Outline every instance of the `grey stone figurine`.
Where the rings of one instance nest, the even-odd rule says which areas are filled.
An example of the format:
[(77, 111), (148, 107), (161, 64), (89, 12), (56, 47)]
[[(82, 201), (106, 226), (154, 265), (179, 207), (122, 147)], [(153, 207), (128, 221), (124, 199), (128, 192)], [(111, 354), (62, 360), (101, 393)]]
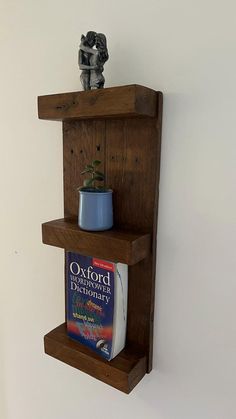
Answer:
[(109, 56), (108, 54), (106, 38), (104, 34), (90, 31), (85, 35), (87, 36), (82, 35), (79, 50), (79, 67), (82, 72), (80, 78), (83, 90), (88, 90), (99, 89), (104, 87), (105, 79), (103, 75), (104, 67), (105, 62), (108, 60)]

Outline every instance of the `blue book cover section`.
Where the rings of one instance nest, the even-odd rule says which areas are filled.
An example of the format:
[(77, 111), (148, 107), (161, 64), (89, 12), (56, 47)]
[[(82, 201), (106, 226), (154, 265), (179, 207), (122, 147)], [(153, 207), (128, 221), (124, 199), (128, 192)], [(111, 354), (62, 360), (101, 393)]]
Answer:
[(114, 279), (115, 263), (109, 262), (92, 257), (84, 256), (71, 252), (67, 252), (66, 263), (67, 291), (67, 332), (70, 337), (89, 347), (108, 360), (111, 358), (112, 350), (113, 324), (114, 298)]

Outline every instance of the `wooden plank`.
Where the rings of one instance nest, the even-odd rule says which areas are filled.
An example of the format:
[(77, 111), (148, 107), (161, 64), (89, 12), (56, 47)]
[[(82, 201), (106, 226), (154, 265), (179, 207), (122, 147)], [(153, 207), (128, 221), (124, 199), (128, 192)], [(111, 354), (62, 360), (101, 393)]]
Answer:
[(48, 333), (44, 338), (45, 352), (48, 354), (61, 361), (86, 373), (105, 383), (110, 385), (127, 394), (136, 386), (146, 373), (146, 357), (142, 354), (137, 354), (137, 347), (134, 352), (131, 348), (126, 348), (111, 361), (107, 361), (98, 356), (97, 354), (85, 346), (71, 339), (67, 336), (65, 323)]
[(99, 169), (99, 170), (104, 172), (105, 152), (106, 141), (105, 136), (105, 121), (101, 120), (84, 120), (80, 121), (63, 122), (63, 158), (64, 180), (64, 213), (65, 217), (76, 216), (78, 215), (78, 203), (79, 199), (78, 195), (78, 187), (83, 185), (85, 177), (81, 175), (81, 171), (83, 171), (86, 165), (96, 159), (103, 161)]
[(131, 265), (132, 265), (147, 257), (151, 250), (151, 238), (149, 234), (140, 234), (127, 231), (114, 229), (102, 232), (90, 232), (81, 230), (77, 223), (77, 219), (60, 219), (44, 223), (42, 226), (43, 243), (59, 247), (68, 250), (78, 252), (82, 254), (96, 257), (113, 261), (117, 261)]
[(157, 96), (157, 119), (139, 119), (113, 120), (106, 121), (106, 136), (107, 140), (106, 145), (106, 170), (108, 183), (112, 185), (114, 192), (115, 223), (117, 227), (129, 228), (134, 231), (137, 227), (149, 233), (152, 237), (152, 251), (139, 263), (129, 267), (128, 315), (127, 336), (127, 342), (141, 345), (146, 353), (148, 361), (148, 371), (152, 370), (153, 332), (154, 298), (155, 294), (156, 249), (157, 219), (160, 161), (161, 129), (162, 101), (162, 94), (158, 91)]
[(66, 120), (77, 119), (120, 117), (155, 117), (156, 113), (156, 91), (136, 84), (88, 91), (64, 93), (42, 96), (38, 96), (38, 115), (40, 119), (68, 121)]

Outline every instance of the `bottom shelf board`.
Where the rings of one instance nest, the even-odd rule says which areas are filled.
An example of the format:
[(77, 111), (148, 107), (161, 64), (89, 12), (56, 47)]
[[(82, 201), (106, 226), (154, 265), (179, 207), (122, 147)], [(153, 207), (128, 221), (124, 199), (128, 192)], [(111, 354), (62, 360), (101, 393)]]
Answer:
[(45, 353), (67, 364), (84, 372), (125, 393), (129, 394), (147, 372), (147, 363), (146, 356), (138, 354), (128, 347), (118, 354), (113, 360), (109, 361), (104, 360), (91, 350), (85, 346), (73, 340), (67, 336), (66, 323), (62, 324), (47, 334), (44, 338)]

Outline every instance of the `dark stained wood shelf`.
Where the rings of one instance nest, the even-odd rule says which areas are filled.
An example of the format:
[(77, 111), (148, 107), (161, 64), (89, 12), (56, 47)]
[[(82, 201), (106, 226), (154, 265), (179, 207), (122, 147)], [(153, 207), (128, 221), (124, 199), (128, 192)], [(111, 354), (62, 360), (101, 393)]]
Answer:
[(66, 327), (65, 323), (64, 323), (47, 334), (44, 338), (45, 352), (55, 358), (92, 376), (99, 380), (116, 388), (128, 394), (138, 383), (142, 379), (146, 372), (147, 365), (147, 360), (145, 355), (137, 353), (137, 347), (135, 351), (128, 347), (118, 354), (113, 360), (109, 361), (104, 360), (98, 356), (95, 352), (73, 340), (67, 336)]
[[(56, 94), (38, 97), (38, 114), (41, 119), (63, 121), (63, 171), (64, 193), (64, 219), (47, 222), (42, 225), (43, 243), (107, 260), (118, 261), (128, 264), (128, 301), (126, 347), (116, 358), (109, 362), (101, 358), (86, 347), (72, 340), (67, 336), (65, 325), (60, 326), (45, 336), (45, 352), (50, 355), (128, 394), (145, 374), (152, 370), (153, 348), (153, 328), (155, 293), (156, 245), (161, 144), (163, 93), (139, 85), (131, 85), (87, 91)], [(78, 204), (78, 195), (75, 190), (83, 183), (82, 171), (86, 164), (96, 159), (102, 161), (101, 170), (105, 173), (107, 185), (113, 189), (114, 224), (116, 228), (102, 232), (91, 232), (83, 231), (77, 226)]]
[(115, 117), (155, 117), (157, 108), (157, 96), (154, 90), (138, 85), (132, 85), (108, 88), (89, 91), (76, 92), (48, 95), (38, 97), (38, 115), (40, 119), (55, 120), (64, 121), (74, 119), (104, 118)]
[(62, 248), (69, 251), (76, 251), (82, 254), (92, 256), (117, 262), (125, 263), (129, 265), (134, 265), (146, 257), (151, 251), (151, 238), (150, 234), (141, 234), (120, 230), (114, 229), (102, 232), (90, 232), (81, 230), (77, 223), (77, 219), (63, 219), (55, 220), (42, 224), (42, 233), (43, 243), (46, 244)]

